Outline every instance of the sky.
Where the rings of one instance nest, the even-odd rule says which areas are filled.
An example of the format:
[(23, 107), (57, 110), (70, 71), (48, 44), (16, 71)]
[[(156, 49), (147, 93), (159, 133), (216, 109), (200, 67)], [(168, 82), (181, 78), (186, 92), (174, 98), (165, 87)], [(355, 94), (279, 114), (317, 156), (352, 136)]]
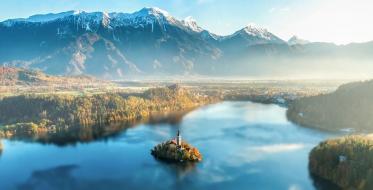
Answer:
[(307, 40), (312, 41), (333, 42), (339, 44), (345, 44), (353, 42), (364, 42), (373, 40), (373, 0), (253, 0), (0, 0), (0, 21), (12, 18), (21, 18), (36, 14), (47, 13), (54, 13), (72, 10), (119, 12), (133, 12), (145, 7), (158, 7), (165, 10), (178, 19), (182, 19), (189, 16), (193, 17), (200, 26), (214, 33), (221, 35), (228, 35), (244, 27), (249, 24), (254, 24), (258, 26), (266, 28), (271, 32), (285, 40), (294, 35)]

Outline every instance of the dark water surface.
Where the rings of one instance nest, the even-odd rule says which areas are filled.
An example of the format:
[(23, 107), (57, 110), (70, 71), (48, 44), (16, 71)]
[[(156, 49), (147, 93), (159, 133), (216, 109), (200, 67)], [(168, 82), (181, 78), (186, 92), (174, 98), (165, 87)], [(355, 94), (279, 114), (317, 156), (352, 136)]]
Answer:
[[(56, 189), (82, 189), (86, 190), (97, 189), (183, 189), (281, 189), (290, 190), (315, 189), (314, 182), (308, 171), (308, 152), (321, 141), (333, 135), (325, 132), (299, 127), (287, 121), (285, 114), (286, 109), (275, 105), (268, 105), (246, 102), (225, 102), (207, 106), (191, 112), (185, 116), (180, 124), (176, 125), (162, 124), (150, 125), (142, 124), (136, 127), (128, 129), (116, 136), (103, 140), (61, 147), (52, 144), (48, 145), (32, 142), (2, 140), (4, 149), (0, 158), (0, 190), (23, 189), (31, 190)], [(158, 143), (173, 137), (179, 128), (183, 138), (200, 150), (203, 155), (203, 162), (193, 165), (180, 165), (161, 162), (154, 159), (150, 154), (150, 149)]]

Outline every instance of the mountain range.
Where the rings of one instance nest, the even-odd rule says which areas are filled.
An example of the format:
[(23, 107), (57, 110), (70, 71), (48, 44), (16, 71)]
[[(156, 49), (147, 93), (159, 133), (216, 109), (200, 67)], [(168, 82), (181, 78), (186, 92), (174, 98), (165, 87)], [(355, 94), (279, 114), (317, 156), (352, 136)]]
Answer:
[(6, 20), (0, 23), (0, 64), (6, 66), (30, 68), (41, 70), (49, 74), (60, 75), (74, 75), (87, 74), (103, 78), (114, 79), (129, 77), (156, 76), (204, 76), (277, 77), (321, 76), (332, 77), (357, 76), (370, 76), (373, 70), (373, 42), (338, 45), (332, 43), (310, 42), (293, 36), (289, 41), (283, 40), (266, 29), (250, 25), (230, 35), (224, 36), (217, 35), (199, 26), (195, 20), (189, 17), (183, 20), (177, 19), (165, 11), (158, 8), (145, 8), (132, 13), (116, 13), (71, 11), (53, 14), (35, 15), (28, 18)]

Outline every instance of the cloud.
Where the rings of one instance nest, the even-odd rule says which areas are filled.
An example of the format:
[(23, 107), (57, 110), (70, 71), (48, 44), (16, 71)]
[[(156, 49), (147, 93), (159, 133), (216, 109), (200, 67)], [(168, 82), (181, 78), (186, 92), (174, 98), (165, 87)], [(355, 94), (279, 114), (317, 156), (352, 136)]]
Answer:
[(305, 146), (302, 144), (275, 144), (273, 145), (268, 145), (264, 146), (252, 147), (250, 153), (251, 151), (264, 154), (269, 154), (285, 152), (293, 151), (298, 150), (303, 148)]
[(246, 163), (250, 163), (259, 161), (266, 158), (271, 155), (276, 154), (288, 152), (291, 152), (303, 149), (306, 145), (301, 143), (291, 143), (287, 144), (283, 144), (261, 145), (248, 147), (238, 152), (234, 153), (231, 157), (231, 159), (227, 161), (230, 165), (235, 166), (240, 166), (243, 160)]

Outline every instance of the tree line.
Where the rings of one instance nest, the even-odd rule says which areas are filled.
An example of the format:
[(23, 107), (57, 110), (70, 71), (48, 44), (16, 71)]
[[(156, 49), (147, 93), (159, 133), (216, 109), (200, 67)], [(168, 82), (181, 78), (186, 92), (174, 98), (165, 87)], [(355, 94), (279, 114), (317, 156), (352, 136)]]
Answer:
[(177, 86), (171, 86), (167, 87), (150, 89), (142, 93), (133, 95), (124, 93), (108, 93), (77, 96), (79, 95), (23, 95), (3, 98), (0, 102), (0, 123), (5, 126), (0, 128), (0, 135), (6, 135), (6, 133), (37, 133), (41, 131), (47, 131), (54, 128), (59, 129), (68, 128), (72, 126), (87, 126), (140, 119), (146, 117), (155, 112), (167, 112), (178, 111), (210, 102), (212, 99), (202, 96), (197, 95)]

